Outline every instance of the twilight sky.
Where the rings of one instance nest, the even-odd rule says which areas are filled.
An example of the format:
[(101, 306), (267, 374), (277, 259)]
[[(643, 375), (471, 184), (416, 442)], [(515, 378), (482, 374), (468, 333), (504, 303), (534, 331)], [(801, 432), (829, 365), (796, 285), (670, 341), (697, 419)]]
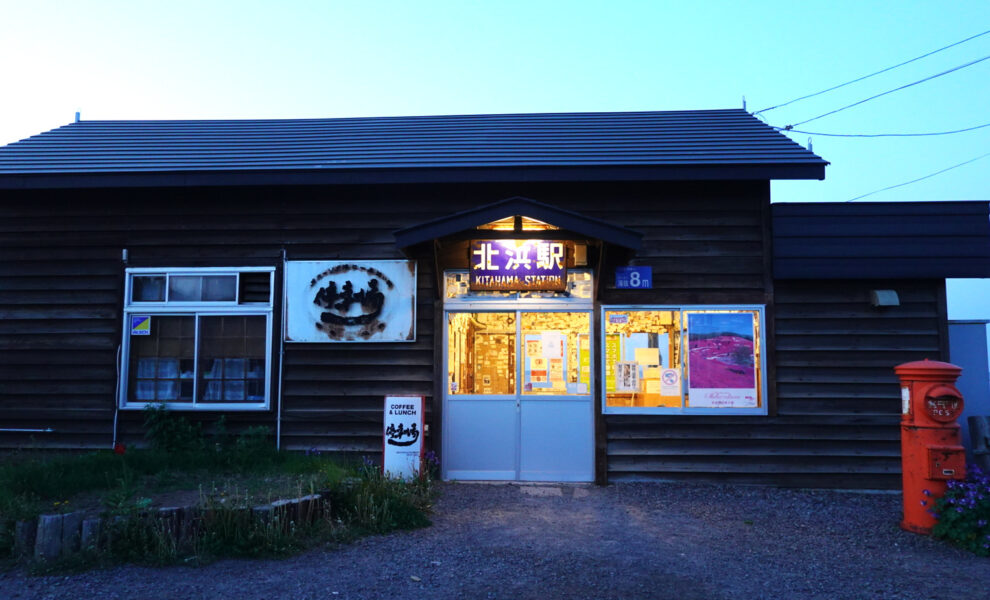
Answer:
[[(709, 109), (742, 107), (755, 111), (837, 85), (990, 30), (989, 1), (839, 1), (824, 3), (766, 0), (752, 2), (469, 0), (375, 1), (229, 1), (0, 0), (0, 145), (69, 123), (80, 110), (83, 120), (110, 119), (284, 118), (527, 112)], [(948, 136), (916, 138), (845, 138), (791, 133), (793, 139), (830, 161), (825, 181), (773, 182), (773, 201), (842, 201), (924, 176), (990, 152), (990, 127)], [(955, 130), (990, 123), (990, 60), (986, 60), (796, 128), (817, 133), (864, 134)], [(761, 114), (770, 125), (787, 126), (990, 55), (989, 34), (853, 85)], [(864, 198), (871, 201), (990, 200), (990, 155), (981, 159), (926, 180)], [(980, 299), (990, 296), (988, 282), (951, 283), (950, 309), (952, 318), (990, 318)]]

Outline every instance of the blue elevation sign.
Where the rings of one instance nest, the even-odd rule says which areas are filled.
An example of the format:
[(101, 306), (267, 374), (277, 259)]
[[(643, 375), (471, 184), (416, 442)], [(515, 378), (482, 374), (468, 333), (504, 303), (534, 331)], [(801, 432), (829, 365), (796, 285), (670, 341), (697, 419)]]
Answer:
[(652, 267), (646, 266), (636, 266), (632, 267), (617, 267), (615, 273), (616, 278), (615, 287), (619, 289), (637, 289), (652, 288)]

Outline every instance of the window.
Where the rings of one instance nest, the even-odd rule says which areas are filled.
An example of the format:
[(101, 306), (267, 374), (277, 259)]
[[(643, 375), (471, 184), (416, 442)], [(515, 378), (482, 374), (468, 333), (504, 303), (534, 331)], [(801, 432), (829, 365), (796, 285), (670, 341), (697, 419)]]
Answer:
[(150, 404), (163, 404), (172, 409), (246, 410), (268, 408), (271, 384), (272, 306), (272, 279), (274, 268), (228, 269), (127, 269), (120, 393), (120, 405), (124, 408), (142, 408)]
[(603, 307), (603, 348), (604, 413), (662, 414), (766, 414), (764, 370), (763, 308), (759, 306), (699, 306), (623, 307)]

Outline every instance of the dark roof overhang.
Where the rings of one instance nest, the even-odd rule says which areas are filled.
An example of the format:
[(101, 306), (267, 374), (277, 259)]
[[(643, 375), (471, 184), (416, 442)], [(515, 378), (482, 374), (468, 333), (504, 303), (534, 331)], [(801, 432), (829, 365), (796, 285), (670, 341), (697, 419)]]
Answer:
[(520, 215), (533, 218), (555, 226), (567, 231), (633, 251), (640, 247), (643, 234), (633, 230), (527, 198), (517, 196), (439, 218), (399, 230), (394, 233), (398, 248), (408, 248), (429, 241), (447, 237), (475, 229), (480, 225), (508, 217)]
[(532, 182), (657, 181), (717, 181), (825, 179), (825, 164), (777, 163), (773, 164), (679, 165), (646, 166), (606, 165), (572, 166), (517, 166), (375, 169), (350, 169), (342, 168), (320, 169), (264, 170), (125, 171), (120, 172), (0, 173), (0, 189), (51, 189), (244, 186), (401, 184)]
[(990, 277), (990, 203), (983, 201), (935, 201), (929, 202), (797, 203), (771, 204), (773, 240), (773, 273), (777, 279), (905, 279), (981, 278)]

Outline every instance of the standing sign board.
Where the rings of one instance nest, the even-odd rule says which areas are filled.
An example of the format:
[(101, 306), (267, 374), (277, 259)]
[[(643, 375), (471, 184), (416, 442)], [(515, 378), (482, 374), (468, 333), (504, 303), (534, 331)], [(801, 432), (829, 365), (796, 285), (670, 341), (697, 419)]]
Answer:
[(424, 398), (420, 396), (386, 396), (384, 412), (383, 453), (383, 468), (386, 474), (394, 477), (407, 478), (414, 477), (419, 474), (423, 452), (424, 414)]

